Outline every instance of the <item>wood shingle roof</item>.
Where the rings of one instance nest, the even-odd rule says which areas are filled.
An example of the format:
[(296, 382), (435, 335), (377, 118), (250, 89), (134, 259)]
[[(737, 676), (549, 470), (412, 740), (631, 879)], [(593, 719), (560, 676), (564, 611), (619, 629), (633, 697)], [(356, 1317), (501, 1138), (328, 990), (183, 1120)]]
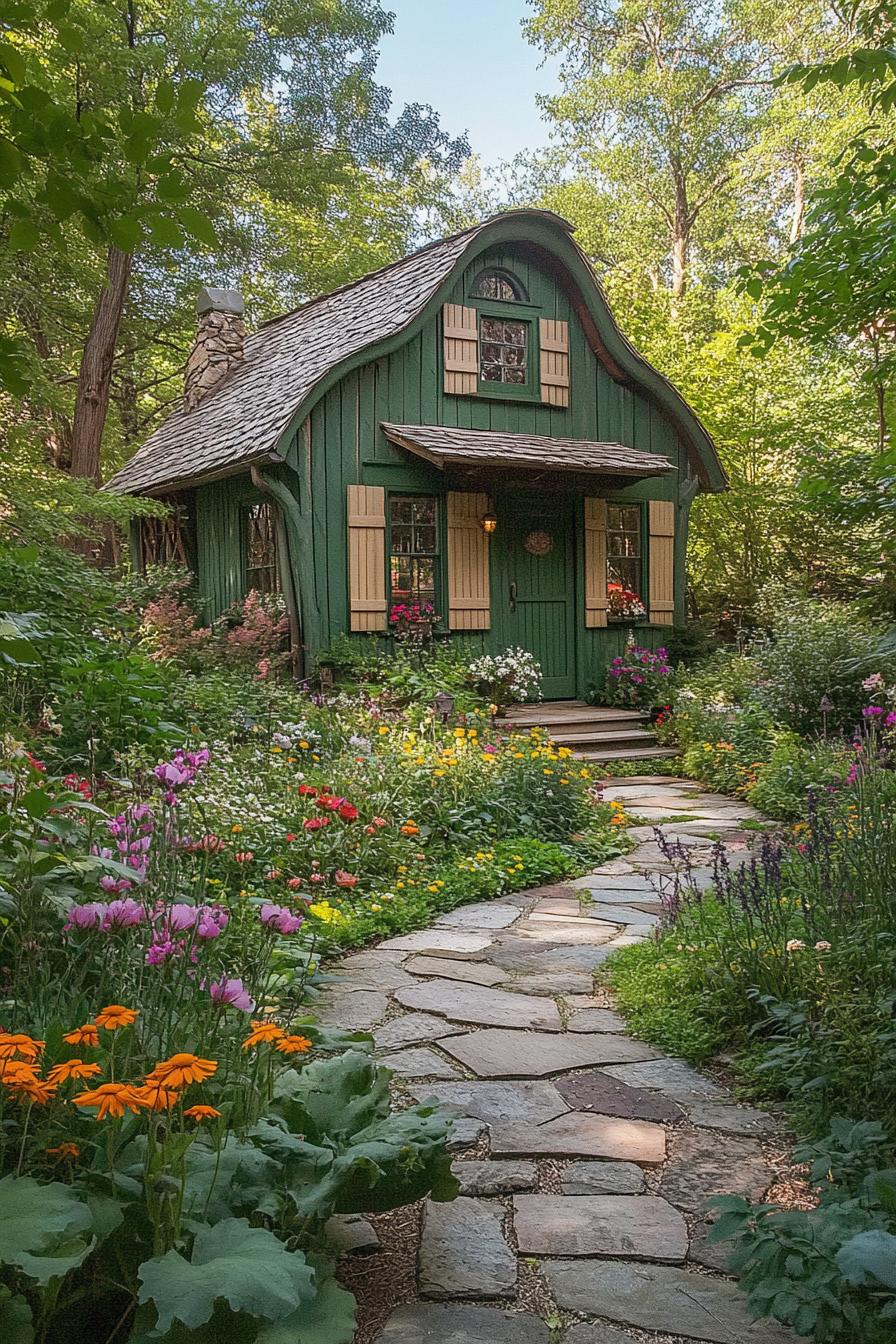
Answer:
[(390, 441), (422, 456), (441, 468), (456, 465), (492, 467), (499, 466), (572, 472), (582, 472), (639, 479), (666, 474), (677, 469), (665, 456), (634, 449), (621, 444), (486, 430), (477, 430), (440, 426), (398, 425), (383, 423), (381, 428)]

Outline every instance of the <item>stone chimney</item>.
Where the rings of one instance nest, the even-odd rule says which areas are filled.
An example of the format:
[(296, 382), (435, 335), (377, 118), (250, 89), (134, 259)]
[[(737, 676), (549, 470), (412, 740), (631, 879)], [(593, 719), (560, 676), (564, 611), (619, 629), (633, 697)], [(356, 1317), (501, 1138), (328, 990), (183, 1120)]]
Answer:
[(201, 290), (197, 302), (198, 325), (196, 339), (186, 364), (184, 388), (184, 409), (189, 412), (208, 397), (236, 364), (244, 358), (245, 325), (243, 319), (244, 301), (236, 290), (206, 287)]

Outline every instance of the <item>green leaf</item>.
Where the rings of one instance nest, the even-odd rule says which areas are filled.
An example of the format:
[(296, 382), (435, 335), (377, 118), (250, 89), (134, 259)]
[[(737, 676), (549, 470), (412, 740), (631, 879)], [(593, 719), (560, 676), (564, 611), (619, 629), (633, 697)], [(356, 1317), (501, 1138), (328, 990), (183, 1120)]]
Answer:
[(0, 1285), (0, 1338), (7, 1344), (32, 1344), (34, 1337), (31, 1309), (24, 1297), (20, 1295), (14, 1295), (8, 1287)]
[(133, 215), (124, 215), (110, 222), (108, 226), (108, 233), (113, 243), (123, 252), (130, 253), (134, 251), (140, 240), (142, 231), (140, 221)]
[(210, 246), (215, 246), (217, 242), (217, 235), (213, 225), (207, 216), (194, 207), (184, 205), (179, 208), (178, 215), (181, 223), (188, 233), (198, 241)]
[(92, 1249), (92, 1217), (87, 1206), (72, 1188), (57, 1182), (42, 1185), (31, 1178), (10, 1175), (0, 1180), (0, 1263), (15, 1266), (24, 1274), (44, 1286), (82, 1263)]
[(155, 103), (159, 112), (166, 116), (172, 110), (175, 104), (176, 92), (173, 82), (166, 78), (159, 80), (155, 96)]
[(313, 1301), (274, 1325), (263, 1327), (254, 1344), (351, 1344), (355, 1336), (355, 1298), (337, 1283), (328, 1264), (317, 1256), (311, 1262), (315, 1271), (317, 1292)]
[(191, 1330), (204, 1324), (210, 1319), (217, 1301), (224, 1300), (232, 1310), (273, 1321), (281, 1321), (314, 1297), (314, 1272), (300, 1253), (288, 1251), (267, 1229), (251, 1227), (246, 1219), (229, 1219), (198, 1232), (189, 1262), (174, 1249), (141, 1265), (137, 1273), (141, 1283), (138, 1298), (140, 1303), (152, 1302), (157, 1311), (156, 1333), (162, 1335), (178, 1320)]
[(23, 85), (27, 79), (25, 63), (21, 53), (11, 44), (4, 42), (0, 42), (0, 67), (4, 68), (15, 85)]
[(848, 1282), (857, 1285), (883, 1286), (896, 1291), (896, 1236), (882, 1230), (869, 1230), (854, 1236), (841, 1247), (836, 1256), (837, 1265)]

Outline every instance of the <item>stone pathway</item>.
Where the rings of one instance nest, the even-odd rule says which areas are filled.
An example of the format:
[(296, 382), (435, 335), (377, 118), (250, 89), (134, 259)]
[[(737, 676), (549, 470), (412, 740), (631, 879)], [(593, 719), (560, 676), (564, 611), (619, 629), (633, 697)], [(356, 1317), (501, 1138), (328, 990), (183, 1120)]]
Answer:
[[(694, 1340), (715, 1344), (783, 1344), (794, 1337), (773, 1323), (752, 1323), (734, 1283), (722, 1275), (723, 1253), (706, 1242), (705, 1201), (717, 1193), (741, 1192), (760, 1199), (775, 1178), (761, 1141), (773, 1129), (771, 1117), (738, 1104), (709, 1078), (627, 1035), (622, 1018), (594, 993), (592, 971), (614, 949), (650, 936), (660, 911), (657, 888), (672, 869), (655, 842), (654, 825), (690, 848), (700, 886), (711, 885), (712, 843), (721, 838), (732, 866), (749, 858), (746, 820), (761, 824), (754, 810), (683, 781), (650, 776), (609, 783), (604, 793), (647, 822), (631, 829), (638, 848), (574, 882), (457, 909), (419, 931), (345, 958), (324, 1016), (342, 1025), (372, 1030), (381, 1060), (396, 1071), (396, 1085), (414, 1100), (437, 1099), (457, 1117), (451, 1143), (462, 1194), (452, 1203), (424, 1207), (417, 1265), (417, 1300), (396, 1308), (377, 1338), (385, 1344), (624, 1344)], [(350, 1230), (334, 1228), (362, 1253), (377, 1245), (355, 1222)]]

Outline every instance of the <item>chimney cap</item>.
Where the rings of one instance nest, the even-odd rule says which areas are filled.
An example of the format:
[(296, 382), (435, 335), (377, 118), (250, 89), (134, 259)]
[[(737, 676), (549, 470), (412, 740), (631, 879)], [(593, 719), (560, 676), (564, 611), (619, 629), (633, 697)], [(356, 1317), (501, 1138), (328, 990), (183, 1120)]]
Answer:
[(210, 287), (203, 287), (200, 291), (197, 301), (196, 308), (199, 316), (212, 311), (226, 313), (241, 317), (244, 312), (244, 302), (241, 294), (233, 289)]

